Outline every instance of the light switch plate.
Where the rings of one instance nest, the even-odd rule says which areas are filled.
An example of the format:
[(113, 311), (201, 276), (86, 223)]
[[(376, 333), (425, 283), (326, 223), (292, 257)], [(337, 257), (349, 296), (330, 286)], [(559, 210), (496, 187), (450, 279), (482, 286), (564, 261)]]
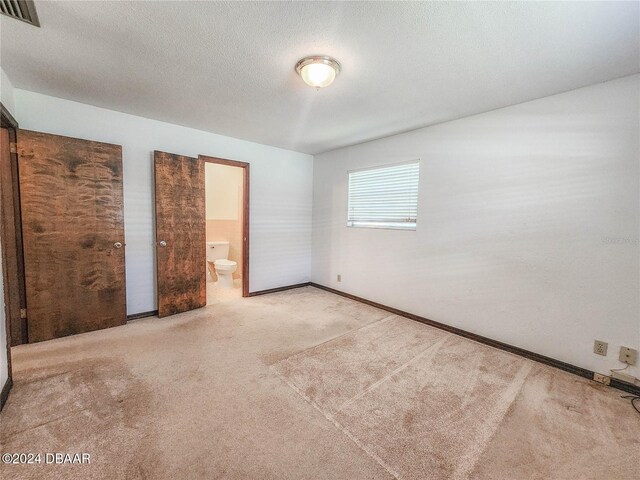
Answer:
[(620, 361), (629, 365), (635, 365), (637, 360), (637, 350), (627, 347), (622, 346), (620, 349), (619, 358)]

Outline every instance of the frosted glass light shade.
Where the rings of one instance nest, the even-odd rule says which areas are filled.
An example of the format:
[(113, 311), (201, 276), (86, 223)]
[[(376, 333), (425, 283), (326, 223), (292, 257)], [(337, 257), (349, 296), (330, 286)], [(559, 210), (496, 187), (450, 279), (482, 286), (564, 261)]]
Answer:
[(313, 57), (306, 57), (302, 59), (297, 63), (295, 68), (298, 73), (306, 84), (315, 88), (322, 88), (331, 84), (340, 71), (340, 66), (338, 62), (331, 57), (323, 56), (315, 56)]

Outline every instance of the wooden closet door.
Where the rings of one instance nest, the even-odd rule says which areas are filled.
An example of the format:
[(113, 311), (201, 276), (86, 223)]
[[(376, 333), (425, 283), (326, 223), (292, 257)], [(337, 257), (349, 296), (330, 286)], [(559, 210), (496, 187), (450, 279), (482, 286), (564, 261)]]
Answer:
[(19, 130), (18, 136), (19, 170), (23, 230), (29, 343), (125, 324), (126, 315), (122, 164), (122, 150), (120, 146), (24, 130)]
[(157, 282), (158, 306), (159, 317), (166, 316), (206, 306), (206, 252), (204, 163), (200, 159), (155, 151), (154, 155), (155, 187)]
[(3, 257), (4, 298), (10, 333), (10, 346), (26, 343), (26, 331), (23, 331), (23, 324), (21, 309), (26, 304), (22, 273), (23, 269), (21, 251), (22, 240), (19, 233), (20, 219), (19, 201), (16, 194), (17, 186), (17, 167), (16, 162), (12, 161), (11, 142), (12, 131), (2, 127), (0, 142), (1, 146), (0, 169), (0, 202), (1, 238)]

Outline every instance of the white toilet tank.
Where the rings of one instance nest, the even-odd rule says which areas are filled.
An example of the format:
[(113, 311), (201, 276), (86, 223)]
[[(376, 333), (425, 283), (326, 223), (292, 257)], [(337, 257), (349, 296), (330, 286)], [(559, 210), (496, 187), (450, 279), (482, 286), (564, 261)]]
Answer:
[(219, 259), (228, 259), (229, 251), (229, 241), (217, 241), (215, 242), (206, 242), (206, 258), (208, 262), (214, 262)]

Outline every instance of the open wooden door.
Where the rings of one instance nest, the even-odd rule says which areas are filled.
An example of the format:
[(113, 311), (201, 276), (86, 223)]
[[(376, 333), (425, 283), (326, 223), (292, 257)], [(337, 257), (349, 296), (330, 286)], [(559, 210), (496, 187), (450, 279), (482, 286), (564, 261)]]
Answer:
[(154, 156), (156, 229), (158, 316), (162, 317), (206, 306), (206, 254), (205, 221), (205, 190), (204, 163), (195, 158), (155, 151)]
[(29, 343), (125, 324), (126, 318), (122, 157), (121, 146), (89, 141), (30, 131), (20, 130), (18, 134), (19, 169), (23, 232)]

